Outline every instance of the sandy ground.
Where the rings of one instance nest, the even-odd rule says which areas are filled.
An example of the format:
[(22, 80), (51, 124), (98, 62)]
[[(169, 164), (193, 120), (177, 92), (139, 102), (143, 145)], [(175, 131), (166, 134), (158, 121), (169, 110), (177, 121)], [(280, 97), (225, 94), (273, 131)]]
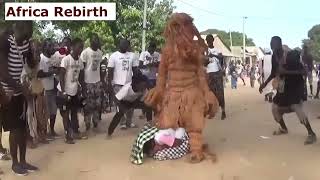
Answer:
[[(10, 170), (11, 162), (0, 162), (0, 167), (5, 171), (5, 175), (0, 176), (1, 180), (16, 180), (20, 179), (29, 180), (102, 180), (108, 179), (121, 180), (174, 180), (183, 179), (190, 180), (194, 179), (207, 180), (319, 180), (320, 174), (318, 167), (320, 160), (320, 142), (310, 146), (304, 146), (303, 143), (306, 136), (306, 130), (299, 122), (294, 113), (285, 117), (289, 130), (289, 135), (278, 137), (272, 136), (272, 132), (277, 128), (270, 111), (270, 104), (265, 103), (262, 96), (254, 89), (240, 85), (238, 90), (226, 89), (227, 120), (221, 122), (219, 113), (215, 120), (208, 120), (205, 132), (205, 140), (209, 143), (211, 150), (217, 153), (218, 160), (215, 164), (208, 160), (196, 165), (188, 164), (184, 158), (176, 161), (157, 162), (148, 158), (142, 166), (133, 165), (128, 161), (133, 141), (138, 130), (116, 131), (112, 140), (105, 140), (105, 132), (94, 136), (87, 140), (79, 141), (74, 145), (65, 145), (62, 139), (57, 140), (48, 145), (44, 145), (34, 150), (28, 150), (28, 160), (41, 168), (40, 172), (30, 174), (26, 177), (16, 177)], [(312, 100), (306, 103), (305, 108), (308, 113), (311, 123), (316, 133), (320, 135), (320, 120), (316, 118), (320, 115), (319, 108), (320, 101)], [(111, 117), (106, 115), (100, 127), (104, 132)], [(63, 134), (61, 123), (58, 124), (58, 133)], [(145, 122), (135, 117), (136, 122), (141, 125)], [(7, 147), (7, 133), (3, 139)], [(137, 111), (136, 116), (141, 112)]]

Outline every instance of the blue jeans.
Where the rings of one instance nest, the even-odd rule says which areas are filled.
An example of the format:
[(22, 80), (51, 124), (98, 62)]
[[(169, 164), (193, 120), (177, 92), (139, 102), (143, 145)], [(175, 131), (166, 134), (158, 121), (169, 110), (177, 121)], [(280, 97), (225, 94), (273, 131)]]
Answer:
[(156, 85), (156, 81), (158, 80), (154, 79), (149, 79), (149, 82), (150, 88), (154, 88)]
[(235, 77), (231, 77), (231, 88), (233, 89), (237, 89), (237, 78)]

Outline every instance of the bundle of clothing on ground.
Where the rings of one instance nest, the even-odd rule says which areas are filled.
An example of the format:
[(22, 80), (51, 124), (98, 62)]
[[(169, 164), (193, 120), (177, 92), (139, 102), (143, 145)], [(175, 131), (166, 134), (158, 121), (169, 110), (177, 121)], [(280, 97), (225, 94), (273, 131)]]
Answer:
[(153, 159), (161, 161), (178, 159), (186, 155), (189, 151), (189, 138), (184, 128), (179, 128), (175, 130), (173, 129), (165, 129), (161, 130), (147, 123), (140, 132), (133, 146), (131, 156), (131, 162), (134, 164), (139, 165), (143, 163), (143, 159), (145, 154)]

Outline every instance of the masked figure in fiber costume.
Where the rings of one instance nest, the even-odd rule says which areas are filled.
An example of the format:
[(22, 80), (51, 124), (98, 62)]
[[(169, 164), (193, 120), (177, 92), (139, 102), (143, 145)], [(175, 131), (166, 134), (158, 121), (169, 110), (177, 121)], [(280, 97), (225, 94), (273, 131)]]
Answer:
[(216, 97), (210, 90), (208, 86), (203, 65), (204, 53), (207, 47), (193, 23), (193, 19), (188, 15), (184, 13), (174, 13), (167, 24), (164, 35), (166, 41), (162, 53), (156, 86), (154, 89), (151, 89), (145, 98), (145, 103), (153, 107), (157, 110), (156, 124), (159, 129), (175, 128), (182, 127), (186, 129), (190, 138), (190, 162), (195, 163), (202, 161), (205, 156), (202, 132), (204, 128), (206, 115), (213, 117), (216, 111), (218, 106)]

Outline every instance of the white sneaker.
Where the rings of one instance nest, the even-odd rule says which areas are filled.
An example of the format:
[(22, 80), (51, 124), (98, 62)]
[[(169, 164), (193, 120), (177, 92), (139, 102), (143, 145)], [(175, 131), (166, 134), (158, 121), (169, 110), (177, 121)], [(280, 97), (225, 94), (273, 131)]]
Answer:
[(132, 123), (131, 123), (129, 127), (130, 128), (138, 128), (138, 126), (136, 124)]
[(127, 129), (127, 126), (125, 125), (120, 125), (120, 129), (125, 130)]

